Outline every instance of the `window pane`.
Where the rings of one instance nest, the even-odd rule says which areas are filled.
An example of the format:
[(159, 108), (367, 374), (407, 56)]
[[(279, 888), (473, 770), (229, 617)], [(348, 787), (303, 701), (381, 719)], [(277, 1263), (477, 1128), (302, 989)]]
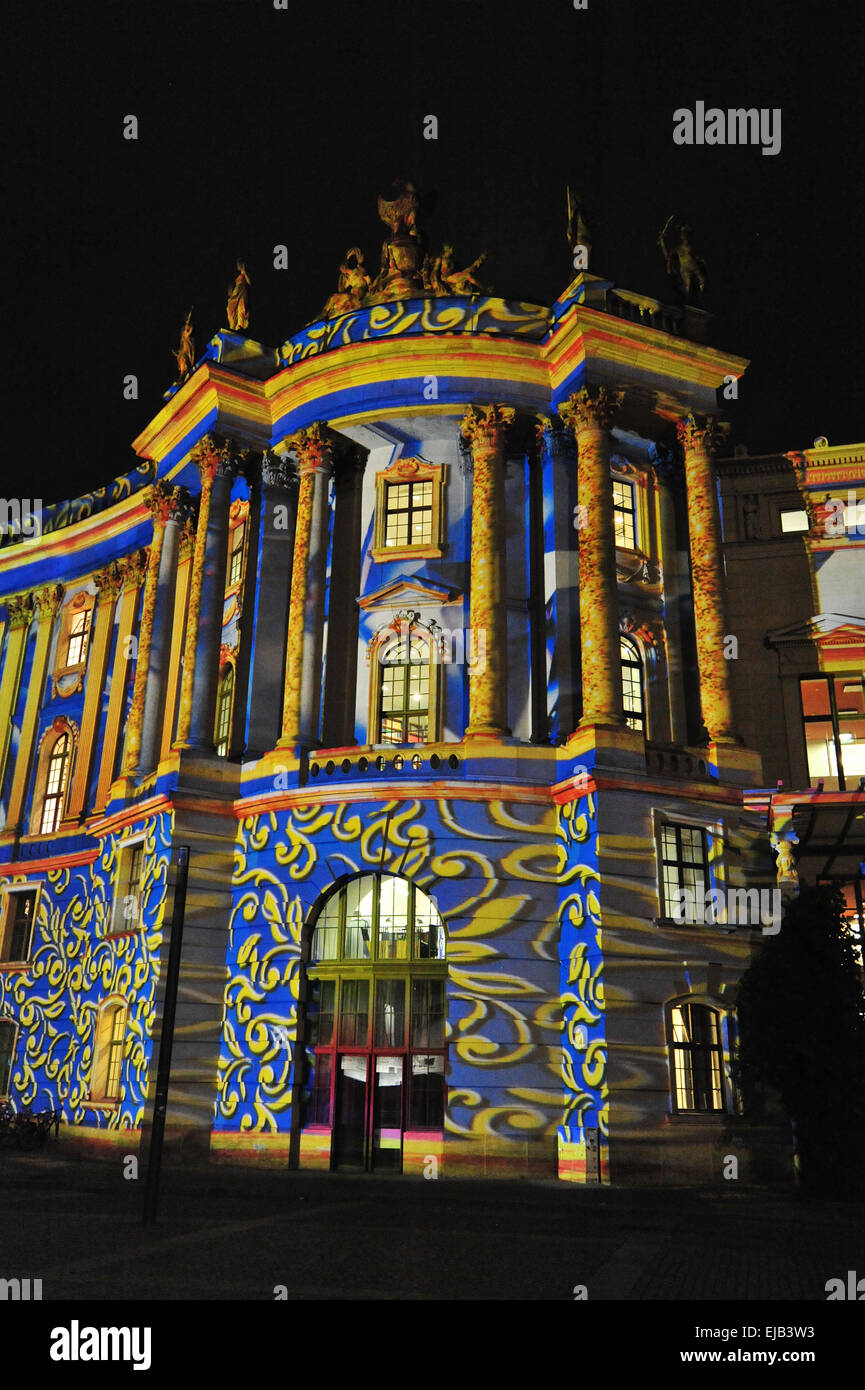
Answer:
[(313, 1066), (312, 1088), (310, 1101), (309, 1120), (311, 1124), (331, 1125), (331, 1098), (332, 1056), (325, 1053), (315, 1055)]
[(403, 879), (385, 875), (381, 880), (381, 889), (378, 946), (379, 959), (409, 959), (409, 905), (410, 885)]
[(444, 1056), (416, 1054), (411, 1058), (411, 1088), (408, 1127), (417, 1130), (443, 1128), (444, 1088)]
[(842, 767), (849, 788), (858, 777), (865, 776), (865, 680), (849, 674), (834, 679), (834, 690), (841, 749)]
[(3, 1020), (0, 1024), (0, 1095), (8, 1094), (9, 1089), (16, 1031), (15, 1026), (9, 1022)]
[(421, 889), (415, 888), (414, 938), (414, 957), (421, 959), (445, 959), (444, 929), (437, 910), (431, 899)]
[(831, 711), (828, 679), (820, 678), (801, 680), (800, 686), (803, 714), (807, 717), (823, 716), (827, 717), (831, 716)]
[(368, 1045), (369, 1004), (369, 980), (343, 980), (341, 990), (339, 1037), (340, 1045), (362, 1047)]
[(384, 980), (376, 982), (376, 1003), (375, 1046), (380, 1047), (405, 1047), (405, 980)]
[(37, 895), (36, 891), (10, 895), (11, 901), (7, 909), (12, 916), (12, 927), (7, 939), (9, 944), (4, 958), (11, 961), (21, 961), (29, 959), (32, 941), (32, 932)]
[(371, 954), (372, 927), (374, 906), (375, 878), (370, 875), (365, 875), (360, 878), (352, 879), (346, 886), (346, 906), (345, 957), (351, 959), (368, 959)]
[(812, 784), (821, 778), (829, 785), (829, 789), (838, 789), (838, 769), (832, 721), (812, 720), (804, 724), (809, 778)]
[(444, 980), (412, 980), (412, 1047), (440, 1048), (444, 1046)]
[(308, 1041), (311, 1046), (327, 1046), (333, 1042), (334, 1030), (335, 980), (313, 980), (311, 984), (307, 1025)]

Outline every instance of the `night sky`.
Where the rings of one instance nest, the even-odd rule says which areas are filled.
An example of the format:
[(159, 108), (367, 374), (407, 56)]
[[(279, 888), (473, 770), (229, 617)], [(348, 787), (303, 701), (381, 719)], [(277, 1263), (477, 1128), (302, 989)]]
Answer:
[[(820, 434), (839, 444), (864, 438), (865, 200), (863, 185), (865, 7), (857, 0), (810, 6), (758, 0), (680, 5), (669, 0), (589, 0), (586, 12), (566, 0), (364, 3), (292, 0), (286, 12), (263, 0), (114, 0), (110, 3), (48, 4), (17, 5), (5, 49), (11, 97), (2, 170), (7, 238), (6, 409), (5, 492), (15, 491), (14, 467), (26, 467), (27, 487), (47, 502), (89, 491), (134, 466), (131, 440), (158, 411), (177, 370), (171, 356), (186, 310), (194, 304), (197, 356), (225, 319), (226, 292), (238, 255), (246, 258), (252, 280), (250, 336), (274, 347), (320, 313), (348, 246), (361, 245), (374, 274), (384, 233), (375, 202), (401, 176), (435, 199), (425, 227), (433, 251), (452, 240), (461, 266), (488, 249), (481, 276), (500, 296), (549, 304), (573, 278), (565, 231), (564, 186), (571, 181), (582, 193), (593, 240), (592, 270), (625, 287), (675, 302), (656, 241), (671, 211), (692, 224), (695, 247), (709, 267), (710, 342), (752, 360), (737, 401), (725, 405), (733, 436), (753, 453), (806, 447)], [(706, 106), (782, 108), (782, 147), (774, 158), (755, 147), (677, 147), (672, 140), (674, 109)], [(273, 246), (288, 245), (290, 269), (273, 269)], [(138, 375), (139, 400), (123, 400), (123, 377)], [(138, 141), (122, 138), (126, 114), (139, 117)], [(438, 141), (422, 138), (426, 114), (439, 117)]]

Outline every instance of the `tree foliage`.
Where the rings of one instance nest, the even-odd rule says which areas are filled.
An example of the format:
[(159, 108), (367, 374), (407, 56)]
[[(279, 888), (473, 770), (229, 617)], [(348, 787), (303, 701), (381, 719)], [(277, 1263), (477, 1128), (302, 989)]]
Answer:
[(759, 954), (741, 980), (738, 1003), (739, 1041), (738, 1077), (747, 1112), (753, 1112), (761, 1087), (774, 1088), (795, 1129), (801, 1186), (808, 1193), (844, 1197), (865, 1196), (865, 996), (841, 893), (830, 887), (805, 888), (788, 905), (779, 934), (766, 938)]

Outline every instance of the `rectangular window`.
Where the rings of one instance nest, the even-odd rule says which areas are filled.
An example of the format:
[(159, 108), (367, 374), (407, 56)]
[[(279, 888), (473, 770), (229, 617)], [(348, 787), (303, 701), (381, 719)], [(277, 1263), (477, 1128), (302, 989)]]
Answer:
[(0, 1020), (0, 1097), (6, 1097), (9, 1093), (17, 1032), (16, 1027), (13, 1023), (7, 1020)]
[[(661, 828), (660, 846), (661, 854), (661, 876), (664, 916), (686, 922), (702, 922), (709, 880), (706, 830), (701, 827), (665, 824)], [(684, 901), (684, 918), (681, 912)], [(683, 889), (687, 896), (682, 897)]]
[(865, 775), (865, 679), (859, 675), (847, 673), (841, 675), (804, 678), (800, 680), (800, 692), (809, 779), (812, 785), (821, 780), (827, 790), (845, 790), (856, 786), (859, 778)]
[(444, 1048), (444, 981), (416, 979), (412, 981), (412, 1046), (416, 1048)]
[(229, 559), (227, 588), (231, 588), (240, 583), (243, 567), (245, 537), (246, 531), (246, 523), (244, 522), (235, 527), (231, 533), (231, 549)]
[(382, 1048), (403, 1048), (405, 1044), (405, 981), (401, 979), (379, 979), (376, 984), (375, 1046)]
[(142, 894), (145, 853), (144, 840), (139, 840), (120, 849), (110, 933), (114, 934), (138, 929), (141, 925), (142, 909)]
[(444, 1088), (443, 1082), (444, 1070), (444, 1056), (415, 1054), (411, 1058), (411, 1078), (408, 1128), (415, 1130), (439, 1130), (443, 1128)]
[(92, 616), (92, 608), (88, 607), (73, 617), (69, 631), (69, 636), (66, 660), (66, 666), (71, 667), (84, 663)]
[(803, 509), (782, 509), (780, 513), (781, 529), (782, 533), (808, 532), (809, 528), (809, 521), (807, 511)]
[(424, 481), (386, 484), (385, 492), (384, 542), (386, 547), (399, 547), (428, 545), (432, 543), (433, 525), (433, 481)]
[(113, 1011), (109, 1038), (105, 1090), (105, 1099), (116, 1100), (119, 1096), (124, 1047), (126, 1019), (126, 1008), (118, 1008)]
[(369, 980), (342, 980), (339, 1026), (339, 1042), (342, 1047), (366, 1047), (368, 1042), (369, 1006)]
[(333, 1058), (332, 1054), (322, 1053), (315, 1056), (313, 1066), (313, 1077), (309, 1116), (309, 1123), (328, 1126), (332, 1123), (331, 1100), (331, 1089)]
[(636, 515), (634, 486), (629, 483), (614, 479), (612, 484), (613, 492), (615, 544), (623, 548), (636, 549)]
[(6, 895), (1, 960), (5, 962), (21, 962), (29, 960), (32, 946), (32, 939), (39, 889), (30, 890), (10, 892)]
[(378, 942), (378, 959), (405, 960), (409, 958), (409, 940), (410, 928), (409, 909), (410, 885), (406, 880), (395, 877), (382, 879), (380, 891), (380, 908)]
[(671, 1017), (675, 1104), (676, 1110), (693, 1112), (720, 1111), (725, 1110), (722, 1076), (722, 1048), (718, 1015), (716, 1011), (705, 1006), (686, 1003), (673, 1008)]

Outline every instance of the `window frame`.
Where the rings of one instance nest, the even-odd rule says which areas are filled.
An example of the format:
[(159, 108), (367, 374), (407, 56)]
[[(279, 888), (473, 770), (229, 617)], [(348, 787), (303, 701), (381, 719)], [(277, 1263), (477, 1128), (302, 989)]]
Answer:
[[(446, 465), (429, 463), (418, 457), (397, 459), (385, 469), (375, 475), (376, 492), (373, 534), (372, 558), (377, 564), (407, 558), (440, 558), (444, 552), (443, 524)], [(431, 517), (430, 540), (417, 544), (411, 543), (410, 534), (407, 543), (399, 545), (387, 545), (386, 540), (388, 515), (394, 514), (388, 510), (388, 488), (395, 486), (421, 484), (431, 483)]]
[[(403, 622), (399, 627), (389, 626), (374, 636), (368, 648), (370, 668), (368, 731), (369, 747), (392, 749), (405, 748), (415, 750), (439, 743), (441, 734), (441, 663), (437, 658), (434, 634), (424, 626)], [(426, 668), (428, 672), (426, 717), (427, 721), (427, 735), (425, 739), (412, 743), (398, 743), (382, 740), (383, 719), (394, 712), (382, 710), (385, 671), (396, 668), (397, 664), (381, 660), (389, 647), (404, 641), (412, 643), (415, 639), (425, 645), (427, 652)], [(425, 665), (421, 662), (398, 664), (404, 670)], [(406, 680), (406, 694), (410, 683)]]
[[(640, 529), (638, 513), (636, 484), (631, 479), (613, 474), (611, 478), (611, 490), (613, 502), (613, 525), (614, 543), (618, 548), (632, 552), (642, 553), (640, 542)], [(620, 539), (617, 526), (617, 519), (619, 515), (630, 518), (630, 528), (632, 532), (632, 539), (630, 543), (625, 539)], [(621, 505), (617, 499), (617, 487), (628, 489), (630, 500), (629, 506)], [(627, 525), (623, 521), (623, 530), (627, 533)]]
[[(714, 829), (704, 823), (673, 820), (661, 814), (656, 822), (656, 845), (659, 901), (661, 910), (659, 921), (665, 924), (688, 930), (703, 929), (714, 925), (699, 919), (680, 921), (673, 915), (675, 904), (668, 901), (667, 884), (665, 868), (673, 865), (680, 869), (695, 869), (694, 863), (683, 858), (681, 831), (699, 832), (702, 844), (703, 890), (705, 904), (705, 894), (712, 889), (711, 860), (711, 839), (714, 833)], [(676, 832), (677, 859), (666, 859), (664, 847), (664, 832), (667, 828)], [(677, 885), (680, 890), (687, 887), (680, 874)], [(715, 923), (714, 928), (718, 928), (723, 924)], [(695, 901), (695, 910), (699, 905)]]
[[(798, 678), (799, 710), (802, 732), (806, 773), (809, 779), (808, 786), (815, 786), (820, 778), (813, 782), (809, 764), (809, 747), (807, 735), (807, 725), (812, 724), (832, 722), (832, 739), (836, 762), (836, 775), (828, 774), (822, 780), (838, 781), (838, 791), (848, 791), (847, 780), (857, 783), (861, 774), (844, 772), (841, 720), (839, 714), (835, 686), (836, 681), (858, 681), (863, 694), (863, 705), (865, 705), (865, 674), (858, 672), (821, 671), (813, 674), (800, 674)], [(829, 688), (829, 715), (806, 715), (804, 710), (803, 691), (804, 682), (823, 681)]]
[[(135, 934), (143, 929), (143, 886), (146, 868), (146, 832), (120, 841), (117, 847), (118, 862), (115, 872), (113, 897), (109, 928), (105, 935), (108, 939)], [(137, 900), (137, 913), (134, 926), (126, 925), (125, 906), (126, 899), (134, 895)], [(137, 850), (141, 850), (141, 865), (136, 892), (132, 892), (133, 881), (132, 877), (135, 855)]]
[[(2, 916), (0, 916), (0, 968), (29, 964), (32, 959), (33, 943), (41, 895), (42, 883), (27, 882), (18, 884), (8, 884), (4, 886), (2, 906)], [(11, 947), (14, 928), (14, 918), (17, 905), (16, 899), (23, 894), (34, 894), (34, 903), (30, 934), (26, 954), (17, 957), (7, 953), (7, 948), (11, 953)]]
[(2, 1048), (0, 1048), (0, 1100), (7, 1101), (11, 1095), (11, 1083), (17, 1049), (20, 1027), (16, 1020), (4, 1016), (0, 1018), (0, 1032), (8, 1028), (11, 1032), (11, 1044), (8, 1054), (8, 1068), (5, 1080), (2, 1071)]
[[(734, 1095), (727, 1076), (725, 1038), (725, 1023), (729, 1028), (729, 1011), (708, 999), (685, 996), (667, 1001), (665, 1005), (665, 1021), (669, 1074), (669, 1091), (671, 1114), (690, 1118), (723, 1116), (732, 1114)], [(719, 1106), (696, 1106), (696, 1069), (693, 1064), (693, 1055), (707, 1052), (716, 1056)], [(703, 1010), (713, 1017), (716, 1041), (708, 1045), (698, 1042), (676, 1042), (675, 1037), (675, 1011), (688, 1011), (687, 1029), (692, 1034), (691, 1012), (696, 1009)], [(676, 1059), (684, 1052), (691, 1060), (690, 1073), (681, 1074)], [(680, 1105), (679, 1094), (683, 1084), (690, 1086), (692, 1105)]]
[[(93, 1049), (93, 1058), (90, 1075), (89, 1103), (101, 1107), (117, 1107), (121, 1102), (122, 1077), (129, 1020), (129, 1004), (123, 997), (115, 995), (102, 1001), (97, 1009)], [(118, 1049), (120, 1054), (115, 1077), (112, 1084), (112, 1072)], [(122, 1016), (122, 1028), (118, 1031), (114, 1023), (118, 1016)], [(111, 1015), (111, 1025), (106, 1025), (103, 1021), (107, 1014)], [(117, 1093), (111, 1094), (112, 1086)]]
[[(60, 610), (52, 680), (52, 694), (54, 698), (71, 696), (82, 689), (93, 635), (96, 601), (96, 596), (85, 589), (81, 589), (63, 604)], [(82, 635), (81, 650), (76, 661), (69, 661), (74, 622), (83, 615), (86, 629)]]
[[(631, 723), (638, 717), (624, 708), (626, 726), (648, 737), (648, 715), (646, 693), (646, 680), (645, 661), (637, 643), (629, 634), (620, 632), (620, 668), (622, 675), (623, 707), (624, 707), (625, 685), (624, 672), (625, 668), (637, 670), (639, 677), (640, 705), (639, 722)], [(632, 659), (626, 661), (623, 650), (626, 646), (633, 652)]]
[[(233, 661), (227, 661), (219, 678), (214, 719), (214, 748), (217, 756), (227, 758), (231, 756), (236, 684), (236, 673)], [(224, 721), (226, 726), (224, 736), (220, 738), (220, 729)], [(227, 704), (227, 716), (223, 722), (223, 714)], [(227, 687), (230, 687), (227, 700), (224, 694)]]
[[(28, 819), (29, 835), (48, 838), (55, 835), (63, 823), (72, 781), (72, 770), (78, 746), (78, 728), (72, 721), (62, 716), (52, 721), (43, 731), (40, 742), (33, 783), (33, 792)], [(69, 739), (60, 793), (48, 791), (48, 778), (55, 748), (63, 737)], [(57, 801), (57, 816), (51, 829), (44, 829), (45, 803), (49, 796)]]

